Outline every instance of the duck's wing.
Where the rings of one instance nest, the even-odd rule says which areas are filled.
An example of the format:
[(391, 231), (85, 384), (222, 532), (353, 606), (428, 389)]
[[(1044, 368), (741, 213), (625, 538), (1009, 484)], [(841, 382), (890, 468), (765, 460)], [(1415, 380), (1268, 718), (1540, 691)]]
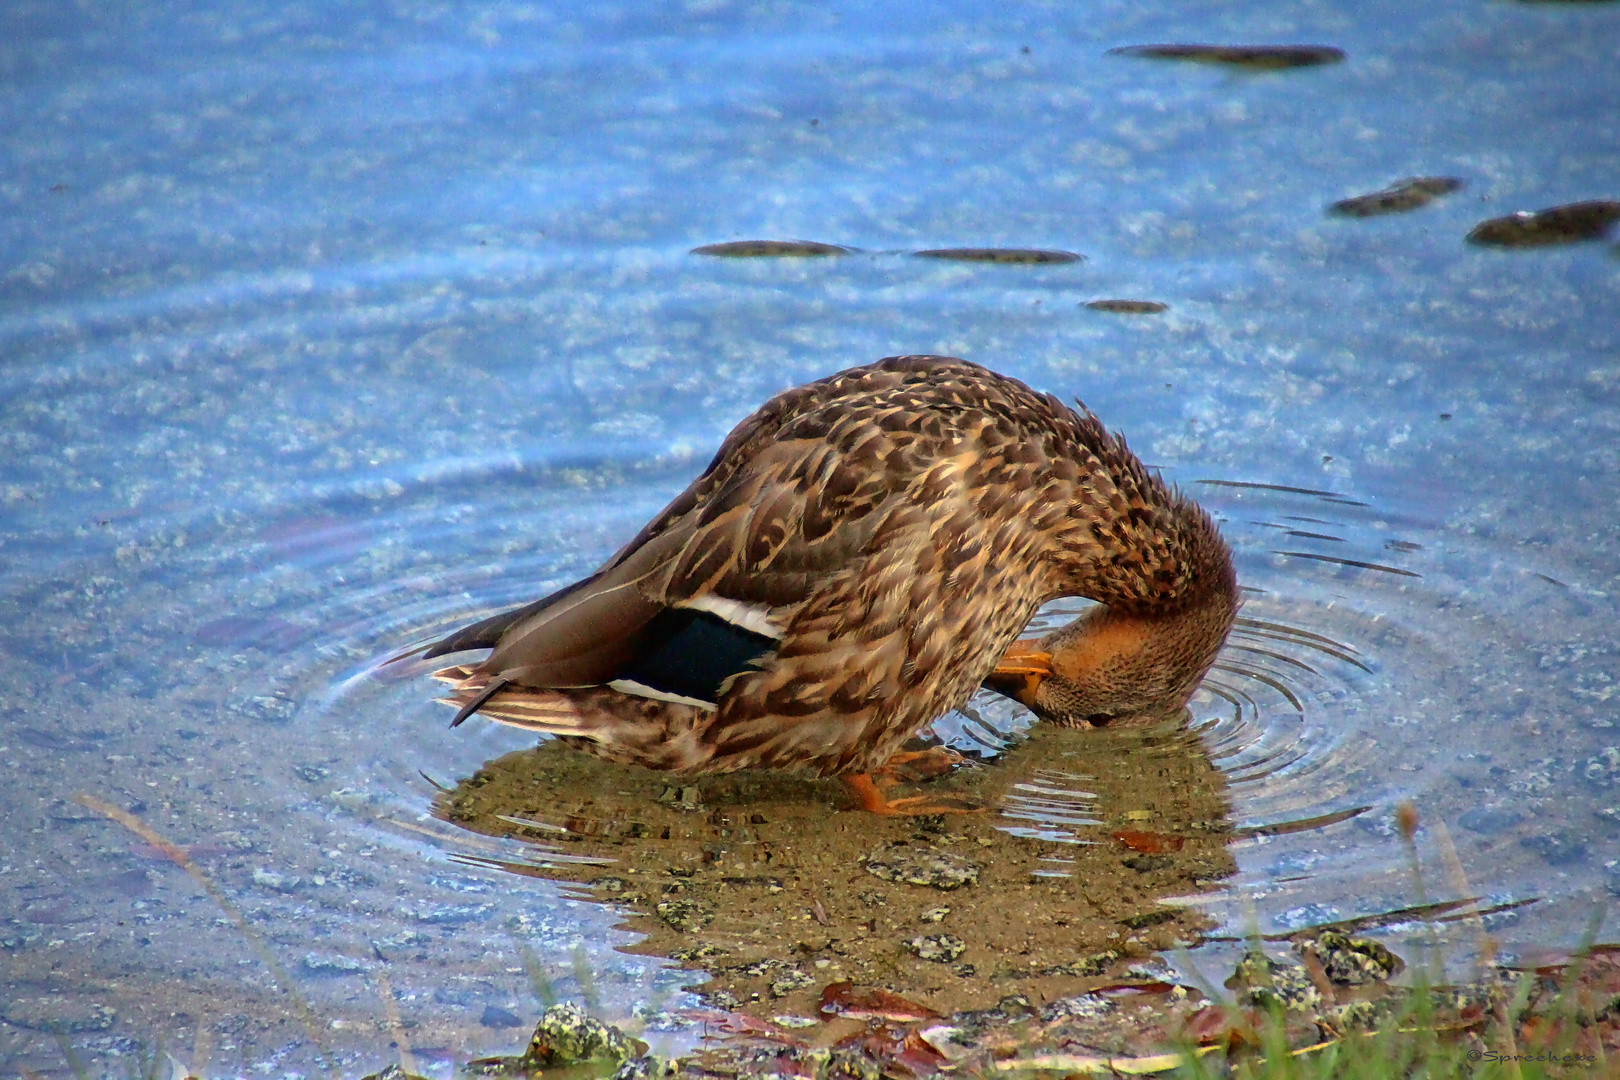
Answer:
[[(501, 627), (491, 655), (480, 669), (526, 687), (614, 686), (627, 692), (713, 706), (730, 678), (754, 668), (776, 648), (792, 616), (829, 576), (846, 571), (861, 558), (880, 514), (873, 514), (897, 494), (876, 461), (842, 454), (816, 438), (786, 438), (750, 456), (747, 467), (730, 469), (729, 482), (584, 582), (529, 608), (485, 622)], [(474, 626), (440, 645), (486, 641), (490, 631)]]

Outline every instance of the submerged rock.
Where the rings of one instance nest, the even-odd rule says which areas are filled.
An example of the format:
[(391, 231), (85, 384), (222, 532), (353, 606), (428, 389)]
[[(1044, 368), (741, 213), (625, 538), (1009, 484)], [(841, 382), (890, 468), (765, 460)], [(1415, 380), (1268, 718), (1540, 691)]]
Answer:
[(1107, 50), (1113, 54), (1218, 64), (1262, 70), (1278, 70), (1338, 63), (1345, 59), (1344, 51), (1336, 47), (1312, 45), (1284, 45), (1232, 46), (1205, 44), (1152, 44), (1120, 47)]
[(980, 871), (980, 866), (956, 855), (931, 849), (904, 845), (890, 845), (868, 854), (865, 864), (867, 871), (883, 880), (927, 887), (948, 891), (977, 883)]
[(1082, 261), (1085, 257), (1077, 253), (1059, 250), (980, 247), (921, 250), (913, 253), (918, 257), (963, 261), (1005, 264), (1064, 264)]
[(367, 1075), (363, 1080), (426, 1080), (418, 1074), (406, 1072), (399, 1063), (394, 1063), (376, 1073)]
[(519, 1061), (524, 1069), (544, 1069), (585, 1062), (622, 1062), (638, 1053), (630, 1040), (617, 1028), (589, 1016), (577, 1006), (569, 1003), (560, 1003), (547, 1008), (534, 1031), (527, 1049)]
[(1322, 1002), (1321, 994), (1302, 965), (1277, 962), (1258, 950), (1250, 950), (1239, 962), (1233, 974), (1225, 983), (1226, 988), (1243, 991), (1243, 999), (1252, 1004), (1264, 1006), (1274, 1005), (1290, 1011), (1308, 1012), (1317, 1008)]
[(1132, 314), (1139, 315), (1158, 314), (1168, 310), (1168, 305), (1161, 302), (1131, 299), (1100, 299), (1084, 303), (1085, 307), (1092, 310), (1118, 314)]
[(966, 945), (962, 939), (950, 934), (919, 935), (902, 943), (906, 949), (921, 959), (941, 963), (947, 963), (953, 961), (965, 951)]
[(1516, 248), (1550, 246), (1603, 238), (1613, 224), (1620, 220), (1620, 200), (1593, 200), (1562, 205), (1532, 212), (1524, 211), (1482, 222), (1467, 234), (1466, 240), (1477, 245)]
[(1314, 956), (1331, 982), (1344, 986), (1358, 986), (1385, 981), (1405, 969), (1404, 961), (1380, 943), (1371, 939), (1351, 936), (1337, 931), (1326, 931), (1299, 945), (1300, 951)]
[(1339, 216), (1361, 218), (1410, 211), (1426, 205), (1437, 197), (1460, 190), (1464, 185), (1460, 179), (1448, 177), (1413, 177), (1398, 182), (1378, 191), (1337, 201), (1329, 205), (1327, 213)]
[(713, 909), (702, 901), (683, 899), (659, 902), (656, 906), (656, 911), (660, 919), (673, 929), (682, 932), (693, 932), (710, 924), (714, 918)]
[(748, 240), (702, 245), (691, 250), (690, 254), (720, 257), (816, 257), (848, 255), (854, 253), (854, 249), (820, 242), (804, 241)]

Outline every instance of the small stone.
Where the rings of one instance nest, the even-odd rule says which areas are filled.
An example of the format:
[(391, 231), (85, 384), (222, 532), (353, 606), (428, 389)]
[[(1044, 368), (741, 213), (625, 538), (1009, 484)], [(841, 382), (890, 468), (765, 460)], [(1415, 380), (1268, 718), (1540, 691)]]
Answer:
[(116, 1019), (115, 1011), (106, 1006), (74, 997), (49, 996), (17, 997), (0, 1006), (0, 1016), (13, 1025), (31, 1030), (73, 1034), (106, 1031), (112, 1028)]
[(1563, 865), (1579, 861), (1586, 855), (1587, 846), (1584, 838), (1572, 830), (1559, 830), (1551, 833), (1522, 837), (1519, 845), (1538, 852), (1551, 865)]
[(977, 882), (981, 867), (959, 856), (928, 848), (903, 845), (890, 845), (868, 854), (865, 865), (868, 872), (884, 880), (951, 891)]
[(493, 1029), (502, 1029), (522, 1026), (523, 1022), (521, 1018), (509, 1011), (492, 1005), (486, 1005), (480, 1018), (481, 1026)]
[(302, 968), (311, 974), (324, 976), (356, 974), (365, 971), (365, 965), (354, 959), (340, 955), (326, 956), (311, 952), (305, 955), (302, 961)]
[(1523, 820), (1523, 816), (1517, 812), (1506, 808), (1493, 808), (1479, 807), (1468, 811), (1459, 816), (1458, 823), (1465, 828), (1482, 835), (1495, 835), (1513, 827)]
[(1115, 1004), (1108, 998), (1093, 994), (1083, 994), (1074, 997), (1058, 999), (1042, 1008), (1040, 1015), (1042, 1021), (1049, 1023), (1064, 1019), (1095, 1020), (1103, 1017), (1116, 1009)]
[(1161, 855), (1139, 855), (1122, 859), (1123, 865), (1140, 873), (1152, 872), (1173, 865), (1175, 860), (1172, 856), (1159, 854)]
[(951, 908), (947, 906), (941, 906), (922, 912), (919, 916), (919, 921), (926, 923), (938, 923), (951, 913)]
[(1275, 1005), (1292, 1011), (1309, 1012), (1321, 1003), (1321, 995), (1302, 966), (1277, 962), (1259, 951), (1249, 951), (1238, 964), (1232, 977), (1225, 982), (1227, 988), (1245, 990), (1244, 1001), (1261, 1006)]
[(902, 943), (905, 948), (921, 959), (941, 963), (948, 963), (957, 959), (966, 950), (966, 944), (962, 939), (950, 934), (937, 934), (914, 937)]
[(254, 884), (275, 891), (287, 893), (294, 892), (301, 883), (301, 878), (276, 871), (257, 867), (252, 874), (252, 880)]
[(673, 929), (682, 932), (692, 932), (708, 925), (714, 920), (714, 914), (707, 904), (701, 901), (690, 899), (675, 899), (657, 904), (656, 911), (659, 917)]
[(1177, 914), (1177, 910), (1166, 908), (1160, 908), (1150, 911), (1137, 913), (1120, 920), (1121, 924), (1132, 930), (1137, 930), (1149, 927), (1173, 920)]
[(1085, 978), (1099, 976), (1111, 964), (1119, 959), (1121, 954), (1114, 950), (1105, 950), (1068, 963), (1047, 968), (1040, 973), (1047, 976), (1056, 975)]
[(548, 1007), (537, 1025), (521, 1062), (527, 1070), (557, 1068), (562, 1066), (593, 1061), (623, 1062), (635, 1052), (630, 1042), (619, 1029), (588, 1016), (577, 1006), (567, 1002)]
[(700, 800), (700, 789), (696, 786), (671, 786), (666, 787), (656, 800), (660, 803), (685, 812), (696, 812), (704, 808)]
[(655, 1055), (645, 1055), (625, 1061), (612, 1075), (610, 1080), (661, 1080), (679, 1075), (680, 1069), (678, 1061)]
[(1330, 981), (1342, 986), (1359, 986), (1387, 980), (1404, 969), (1404, 962), (1379, 942), (1334, 931), (1324, 931), (1313, 940), (1299, 944), (1300, 951), (1309, 950), (1315, 954)]
[(377, 1072), (364, 1077), (363, 1080), (426, 1080), (417, 1074), (408, 1073), (396, 1062)]
[(283, 724), (290, 722), (297, 710), (297, 703), (283, 692), (278, 692), (273, 694), (250, 696), (227, 704), (227, 708), (239, 714), (264, 723)]
[(1588, 781), (1599, 786), (1611, 786), (1620, 780), (1620, 747), (1610, 746), (1586, 761), (1582, 769), (1582, 775)]
[(814, 984), (815, 980), (810, 974), (796, 967), (787, 967), (774, 976), (768, 986), (772, 997), (782, 997), (794, 991)]

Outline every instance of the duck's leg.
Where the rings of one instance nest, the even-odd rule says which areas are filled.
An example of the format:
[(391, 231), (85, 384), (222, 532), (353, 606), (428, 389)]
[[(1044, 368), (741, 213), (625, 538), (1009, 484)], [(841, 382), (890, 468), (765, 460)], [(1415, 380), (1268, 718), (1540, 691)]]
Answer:
[(948, 747), (942, 745), (916, 751), (900, 751), (891, 756), (885, 764), (873, 771), (873, 775), (907, 781), (935, 778), (945, 774), (965, 761), (961, 754)]
[(938, 800), (931, 796), (914, 796), (890, 800), (881, 790), (869, 773), (845, 774), (842, 778), (863, 809), (870, 812), (882, 814), (915, 815), (951, 813), (975, 813), (984, 811), (986, 807), (948, 800)]

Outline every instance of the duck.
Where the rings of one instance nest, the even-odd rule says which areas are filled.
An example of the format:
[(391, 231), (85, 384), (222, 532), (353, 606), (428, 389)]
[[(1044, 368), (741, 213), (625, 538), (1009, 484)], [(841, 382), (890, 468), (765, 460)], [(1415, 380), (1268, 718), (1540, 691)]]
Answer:
[[(532, 603), (483, 619), (394, 658), (430, 660), (476, 650), (486, 655), (437, 670), (458, 725), (475, 715), (553, 736), (601, 759), (684, 775), (770, 768), (844, 780), (861, 808), (909, 815), (957, 808), (923, 796), (890, 799), (883, 788), (899, 767), (937, 751), (902, 752), (903, 743), (983, 687), (1016, 700), (1046, 722), (1082, 727), (1183, 708), (1211, 667), (1235, 620), (1239, 594), (1231, 554), (1209, 514), (1146, 467), (1092, 412), (967, 360), (906, 354), (855, 367), (777, 394), (730, 432), (704, 471), (595, 572)], [(1096, 601), (1079, 619), (1040, 638), (1019, 637), (1039, 606), (1063, 596)]]

